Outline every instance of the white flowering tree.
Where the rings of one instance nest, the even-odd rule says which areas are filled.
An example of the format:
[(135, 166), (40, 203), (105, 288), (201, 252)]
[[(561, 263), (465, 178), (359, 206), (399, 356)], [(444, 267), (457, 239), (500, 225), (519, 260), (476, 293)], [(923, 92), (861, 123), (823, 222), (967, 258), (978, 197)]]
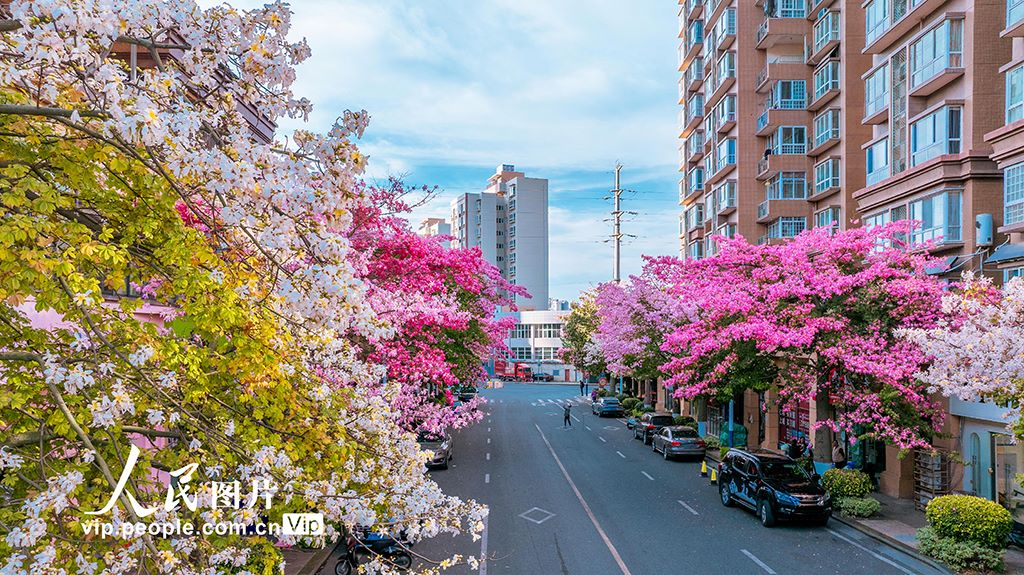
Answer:
[[(945, 319), (934, 329), (905, 331), (903, 335), (922, 346), (931, 359), (928, 369), (917, 375), (935, 391), (965, 400), (992, 400), (1002, 404), (1014, 404), (1019, 410), (1024, 404), (1024, 279), (1013, 279), (1000, 290), (993, 287), (990, 280), (966, 272), (960, 287), (944, 296), (942, 302)], [(1015, 428), (1016, 436), (1024, 439), (1024, 420), (1018, 418)]]
[[(444, 495), (423, 473), (423, 458), (414, 440), (396, 426), (389, 406), (397, 389), (381, 383), (383, 368), (358, 360), (356, 345), (388, 337), (393, 329), (373, 314), (352, 265), (353, 253), (345, 235), (353, 208), (365, 201), (356, 182), (366, 162), (355, 144), (368, 116), (347, 111), (325, 136), (302, 130), (273, 142), (265, 137), (278, 119), (305, 117), (311, 104), (291, 93), (295, 65), (310, 55), (306, 43), (287, 40), (290, 13), (280, 1), (246, 13), (225, 5), (203, 10), (188, 0), (15, 0), (0, 14), (0, 357), (0, 573), (272, 573), (281, 558), (266, 538), (246, 535), (142, 536), (121, 540), (84, 532), (83, 522), (188, 521), (211, 523), (228, 520), (251, 526), (279, 521), (283, 512), (322, 511), (330, 522), (326, 538), (334, 538), (340, 526), (369, 525), (419, 538), (481, 527), (485, 508)], [(237, 481), (245, 488), (240, 502), (214, 492), (217, 483)], [(270, 509), (259, 500), (246, 501), (251, 485), (273, 491)], [(281, 536), (274, 544), (322, 544), (324, 537)], [(144, 297), (117, 297), (128, 287)]]

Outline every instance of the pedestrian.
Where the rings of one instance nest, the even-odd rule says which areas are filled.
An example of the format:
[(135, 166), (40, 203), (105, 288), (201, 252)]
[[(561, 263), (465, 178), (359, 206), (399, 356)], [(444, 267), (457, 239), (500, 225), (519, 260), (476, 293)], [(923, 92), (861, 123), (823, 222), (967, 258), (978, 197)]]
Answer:
[(847, 463), (845, 450), (838, 440), (834, 438), (832, 445), (832, 459), (835, 469), (844, 469)]
[(590, 392), (589, 387), (589, 380), (584, 380), (585, 382), (585, 395), (589, 395)]
[(571, 412), (570, 414), (571, 407), (571, 403), (566, 403), (563, 408), (564, 412), (563, 411), (564, 418), (563, 427), (571, 427)]
[(581, 380), (579, 384), (581, 396), (585, 396), (585, 390), (584, 392), (585, 386), (585, 385), (583, 381)]
[(801, 443), (801, 439), (799, 437), (795, 437), (791, 439), (791, 440), (787, 448), (787, 456), (794, 460), (797, 460), (801, 458), (803, 454), (803, 447)]

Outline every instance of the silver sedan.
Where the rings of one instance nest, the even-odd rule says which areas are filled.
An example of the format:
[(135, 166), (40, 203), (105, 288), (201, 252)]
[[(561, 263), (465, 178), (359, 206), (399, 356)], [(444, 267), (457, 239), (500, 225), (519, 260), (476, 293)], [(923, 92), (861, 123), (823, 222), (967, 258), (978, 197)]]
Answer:
[(652, 440), (652, 449), (656, 452), (661, 452), (666, 460), (672, 457), (683, 456), (703, 456), (705, 452), (705, 443), (694, 428), (687, 426), (670, 426), (662, 429)]

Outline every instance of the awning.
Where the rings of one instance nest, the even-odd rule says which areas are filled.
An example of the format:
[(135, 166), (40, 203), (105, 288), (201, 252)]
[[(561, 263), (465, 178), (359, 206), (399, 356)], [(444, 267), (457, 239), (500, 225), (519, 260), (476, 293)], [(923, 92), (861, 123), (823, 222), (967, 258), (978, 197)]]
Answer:
[(950, 256), (945, 258), (939, 266), (925, 268), (926, 273), (930, 275), (940, 275), (948, 272), (952, 270), (957, 261), (960, 256)]
[(987, 264), (997, 264), (1020, 259), (1024, 259), (1024, 244), (1004, 244), (999, 246), (985, 262)]

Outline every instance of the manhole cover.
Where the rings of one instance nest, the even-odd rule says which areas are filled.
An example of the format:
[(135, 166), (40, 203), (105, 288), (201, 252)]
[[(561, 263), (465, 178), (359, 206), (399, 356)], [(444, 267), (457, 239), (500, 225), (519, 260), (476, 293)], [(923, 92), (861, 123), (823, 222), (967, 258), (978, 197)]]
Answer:
[(540, 525), (556, 515), (539, 507), (535, 507), (519, 515), (521, 517), (536, 524)]

